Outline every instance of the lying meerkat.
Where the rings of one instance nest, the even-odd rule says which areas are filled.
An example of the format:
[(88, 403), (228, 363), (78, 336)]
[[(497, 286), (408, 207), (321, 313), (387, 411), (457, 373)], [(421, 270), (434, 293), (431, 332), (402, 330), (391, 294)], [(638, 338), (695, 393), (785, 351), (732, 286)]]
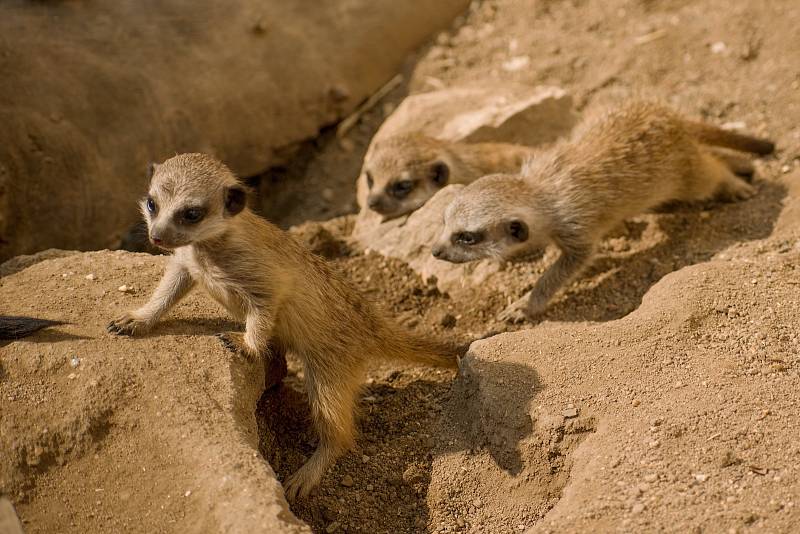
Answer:
[(694, 201), (712, 198), (734, 201), (751, 197), (756, 190), (734, 172), (752, 176), (753, 165), (740, 155), (720, 151), (719, 147), (767, 155), (775, 149), (772, 142), (723, 130), (714, 126), (685, 120), (673, 111), (654, 103), (636, 102), (607, 112), (579, 127), (572, 139), (560, 143), (527, 163), (519, 175), (499, 174), (484, 177), (461, 189), (445, 210), (443, 232), (432, 249), (434, 257), (457, 263), (488, 257), (509, 258), (554, 243), (561, 251), (560, 257), (541, 277), (532, 290), (500, 314), (502, 320), (520, 321), (542, 312), (554, 294), (587, 264), (601, 238), (625, 219), (670, 201)]
[(367, 207), (389, 219), (410, 213), (419, 208), (442, 188), (451, 183), (467, 184), (487, 174), (519, 171), (524, 161), (532, 156), (533, 150), (529, 147), (500, 143), (463, 143), (442, 141), (419, 133), (397, 135), (377, 142), (367, 155), (363, 167), (368, 190)]
[(224, 346), (249, 357), (282, 358), (285, 350), (293, 352), (302, 360), (312, 417), (320, 443), (312, 456), (285, 484), (288, 499), (307, 495), (339, 455), (353, 444), (354, 436), (354, 409), (367, 363), (382, 357), (452, 368), (458, 367), (458, 354), (449, 346), (403, 333), (322, 259), (312, 254), (286, 233), (246, 208), (246, 189), (224, 164), (209, 156), (201, 154), (182, 154), (154, 167), (148, 197), (141, 203), (151, 242), (173, 252), (161, 282), (147, 304), (112, 321), (107, 328), (111, 333), (130, 335), (146, 332), (197, 283), (237, 319), (246, 323), (245, 332), (220, 334)]

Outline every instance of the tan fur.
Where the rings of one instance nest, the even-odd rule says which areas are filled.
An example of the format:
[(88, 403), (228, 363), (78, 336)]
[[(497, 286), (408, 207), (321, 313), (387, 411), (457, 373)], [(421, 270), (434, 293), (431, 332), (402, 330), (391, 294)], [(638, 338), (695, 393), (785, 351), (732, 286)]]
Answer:
[[(487, 174), (519, 171), (523, 163), (533, 153), (531, 148), (518, 145), (498, 143), (459, 143), (443, 141), (418, 133), (398, 135), (376, 142), (365, 158), (363, 172), (367, 178), (369, 193), (366, 201), (369, 208), (381, 214), (387, 219), (400, 216), (412, 212), (420, 207), (443, 187), (449, 184), (467, 184)], [(397, 188), (397, 183), (408, 181), (413, 187), (404, 196)]]
[(689, 123), (671, 110), (654, 103), (636, 102), (601, 114), (581, 125), (572, 138), (535, 157), (519, 174), (486, 176), (462, 189), (445, 211), (445, 228), (433, 251), (435, 257), (454, 262), (464, 262), (486, 257), (508, 258), (553, 243), (561, 249), (561, 256), (540, 278), (533, 290), (502, 313), (500, 318), (516, 321), (531, 317), (542, 311), (555, 293), (587, 264), (599, 240), (625, 219), (670, 201), (696, 201), (715, 197), (730, 201), (749, 198), (756, 191), (732, 171), (753, 171), (741, 156), (729, 154), (703, 144), (718, 141), (725, 147), (746, 146), (761, 150), (771, 146), (770, 142), (726, 132), (709, 125), (699, 128), (696, 123)]
[[(402, 332), (370, 302), (366, 300), (323, 260), (311, 253), (286, 233), (241, 205), (230, 202), (243, 187), (223, 164), (204, 154), (183, 154), (170, 159), (155, 169), (149, 192), (158, 209), (153, 213), (142, 203), (151, 238), (161, 239), (161, 245), (174, 251), (159, 286), (147, 304), (113, 321), (108, 327), (113, 333), (133, 335), (148, 331), (164, 313), (195, 285), (200, 285), (234, 317), (245, 323), (245, 332), (220, 335), (225, 346), (250, 357), (282, 358), (283, 351), (291, 351), (302, 360), (312, 417), (320, 439), (316, 453), (285, 483), (288, 499), (307, 495), (341, 453), (351, 446), (355, 435), (354, 410), (365, 370), (370, 361), (379, 358), (396, 358), (430, 365), (457, 367), (457, 354), (453, 348)], [(200, 206), (207, 211), (203, 220), (190, 225), (180, 222), (186, 206)]]

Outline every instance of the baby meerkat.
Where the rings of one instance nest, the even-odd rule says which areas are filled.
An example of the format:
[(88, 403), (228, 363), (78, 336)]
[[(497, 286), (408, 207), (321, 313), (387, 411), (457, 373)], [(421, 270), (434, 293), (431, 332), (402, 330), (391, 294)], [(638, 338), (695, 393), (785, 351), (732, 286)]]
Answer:
[(418, 133), (398, 135), (376, 142), (365, 158), (363, 169), (368, 190), (367, 207), (389, 219), (410, 213), (419, 208), (442, 188), (451, 183), (467, 184), (487, 174), (519, 171), (524, 161), (532, 155), (532, 148), (524, 146), (500, 143), (464, 143), (443, 141)]
[(713, 198), (734, 201), (751, 197), (756, 190), (736, 174), (752, 175), (752, 164), (742, 156), (720, 151), (719, 147), (761, 154), (771, 153), (775, 148), (772, 142), (723, 130), (714, 126), (685, 120), (673, 111), (654, 103), (636, 102), (604, 113), (580, 126), (573, 137), (536, 156), (519, 174), (498, 174), (484, 177), (461, 189), (445, 210), (443, 232), (431, 251), (436, 258), (458, 263), (489, 257), (507, 259), (554, 243), (560, 250), (560, 256), (539, 279), (532, 290), (500, 314), (501, 320), (518, 322), (542, 312), (553, 295), (588, 263), (599, 240), (625, 219), (670, 201), (695, 201)]
[(306, 386), (313, 422), (319, 435), (319, 445), (310, 459), (285, 482), (288, 499), (307, 495), (339, 455), (354, 443), (354, 410), (367, 363), (382, 356), (453, 369), (458, 366), (458, 352), (450, 346), (404, 333), (345, 281), (331, 266), (296, 242), (293, 237), (246, 208), (246, 189), (224, 164), (205, 154), (182, 154), (153, 167), (149, 194), (141, 205), (152, 243), (173, 252), (160, 283), (147, 304), (112, 321), (107, 328), (111, 333), (130, 335), (146, 332), (197, 283), (246, 327), (244, 333), (226, 333), (219, 336), (226, 347), (248, 357), (266, 357), (268, 366), (287, 351), (297, 354), (304, 366)]

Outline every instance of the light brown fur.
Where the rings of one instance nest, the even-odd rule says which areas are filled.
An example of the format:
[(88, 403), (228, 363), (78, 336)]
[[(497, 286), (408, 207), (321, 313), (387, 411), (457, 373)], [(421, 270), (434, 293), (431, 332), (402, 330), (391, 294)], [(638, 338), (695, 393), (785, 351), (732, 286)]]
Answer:
[[(365, 370), (370, 361), (380, 358), (395, 358), (429, 365), (457, 367), (457, 351), (448, 346), (403, 333), (322, 259), (312, 254), (285, 232), (244, 207), (244, 188), (225, 165), (204, 154), (183, 154), (155, 167), (148, 199), (142, 202), (151, 240), (174, 251), (161, 282), (147, 304), (112, 321), (108, 328), (112, 333), (132, 335), (147, 331), (195, 285), (200, 285), (234, 317), (245, 323), (245, 332), (220, 334), (223, 345), (248, 357), (269, 357), (268, 368), (287, 350), (297, 355), (304, 365), (306, 385), (311, 412), (320, 440), (314, 455), (285, 482), (288, 499), (306, 495), (320, 480), (334, 460), (353, 443), (355, 433), (354, 410)], [(204, 209), (204, 217), (190, 225), (184, 220), (186, 208)]]
[[(397, 135), (375, 143), (365, 159), (363, 170), (369, 191), (366, 205), (388, 219), (407, 214), (419, 208), (447, 184), (468, 184), (482, 176), (493, 173), (518, 172), (526, 159), (531, 157), (532, 149), (524, 146), (500, 143), (462, 143), (442, 141), (419, 133)], [(405, 193), (402, 187), (405, 182), (412, 187)]]
[(695, 201), (716, 198), (731, 201), (749, 198), (756, 190), (733, 172), (752, 173), (752, 166), (742, 156), (721, 151), (704, 143), (714, 143), (729, 148), (747, 148), (760, 154), (775, 149), (771, 142), (725, 131), (712, 126), (689, 122), (667, 108), (649, 102), (636, 102), (601, 114), (580, 126), (572, 138), (535, 157), (520, 174), (487, 176), (463, 188), (445, 211), (445, 228), (433, 251), (434, 256), (455, 263), (487, 257), (507, 258), (553, 243), (561, 249), (561, 255), (539, 280), (533, 290), (506, 309), (500, 316), (504, 320), (519, 321), (541, 313), (555, 293), (588, 263), (599, 240), (623, 220), (670, 201)]

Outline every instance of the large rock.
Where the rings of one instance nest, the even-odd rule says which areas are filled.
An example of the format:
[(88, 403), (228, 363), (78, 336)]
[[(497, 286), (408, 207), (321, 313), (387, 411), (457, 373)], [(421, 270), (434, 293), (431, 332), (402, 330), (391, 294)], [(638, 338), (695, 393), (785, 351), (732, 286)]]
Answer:
[[(455, 142), (505, 142), (533, 146), (549, 143), (569, 133), (576, 121), (571, 96), (559, 87), (532, 86), (511, 82), (483, 82), (412, 95), (406, 98), (381, 126), (370, 144), (370, 149), (377, 141), (403, 133), (420, 132), (435, 138)], [(363, 174), (357, 180), (357, 197), (359, 205), (364, 209), (367, 190)], [(372, 226), (381, 220), (370, 210), (362, 210), (361, 226)]]
[[(576, 121), (571, 98), (564, 90), (554, 87), (533, 87), (520, 84), (495, 82), (450, 88), (408, 97), (379, 129), (372, 142), (405, 132), (420, 131), (430, 136), (450, 141), (483, 142), (489, 141), (506, 142), (535, 146), (550, 142), (568, 134)], [(430, 255), (431, 238), (439, 235), (444, 209), (454, 193), (456, 186), (448, 187), (410, 216), (382, 222), (382, 217), (365, 207), (367, 188), (363, 174), (357, 180), (357, 197), (361, 209), (352, 235), (359, 245), (405, 261), (424, 277), (436, 275), (441, 290), (450, 291), (462, 285), (483, 281), (486, 275), (500, 268), (496, 262), (481, 262), (477, 265), (457, 266), (433, 259)], [(469, 274), (469, 280), (463, 276)]]
[(443, 211), (463, 185), (452, 185), (444, 188), (419, 209), (412, 213), (406, 218), (400, 218), (384, 222), (368, 233), (361, 234), (368, 249), (379, 253), (385, 256), (399, 259), (405, 262), (425, 280), (435, 277), (438, 290), (456, 295), (460, 290), (486, 282), (502, 271), (504, 263), (494, 260), (484, 260), (461, 264), (455, 264), (434, 258), (431, 253), (431, 246), (440, 235), (443, 229)]
[(201, 0), (87, 2), (36, 2), (13, 0), (0, 4), (0, 159), (0, 260), (46, 248), (83, 249), (108, 247), (137, 217), (135, 201), (146, 189), (146, 163), (186, 151), (211, 152), (244, 176), (256, 174), (279, 162), (286, 147), (315, 135), (322, 126), (338, 121), (397, 72), (406, 56), (468, 5), (468, 0), (413, 1), (338, 0), (334, 2), (291, 2), (243, 0), (220, 2)]
[[(151, 335), (136, 339), (112, 336), (104, 330), (110, 318), (145, 302), (161, 275), (166, 258), (141, 254), (98, 252), (47, 259), (0, 280), (0, 298), (4, 313), (58, 319), (70, 323), (0, 347), (0, 493), (14, 502), (28, 534), (52, 532), (192, 532), (196, 533), (311, 532), (291, 514), (273, 470), (260, 455), (254, 410), (265, 386), (263, 363), (243, 360), (223, 349), (213, 333), (234, 328), (220, 308), (198, 290), (172, 311)], [(131, 293), (117, 290), (123, 284), (135, 289)]]

